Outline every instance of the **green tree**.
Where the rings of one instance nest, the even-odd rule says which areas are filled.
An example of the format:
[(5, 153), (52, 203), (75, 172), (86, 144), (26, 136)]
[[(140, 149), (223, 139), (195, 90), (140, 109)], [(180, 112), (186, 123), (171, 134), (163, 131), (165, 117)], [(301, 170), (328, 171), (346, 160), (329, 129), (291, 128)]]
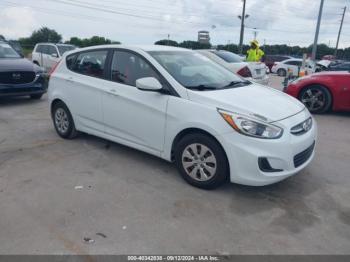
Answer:
[(204, 44), (197, 41), (193, 41), (187, 40), (188, 41), (184, 41), (179, 44), (180, 47), (196, 50), (194, 49), (209, 49), (211, 48), (211, 44)]
[(48, 42), (57, 43), (61, 41), (63, 37), (54, 30), (46, 27), (43, 27), (38, 30), (33, 31), (33, 32), (30, 37), (25, 38), (21, 38), (18, 40), (23, 48), (33, 48), (37, 43), (44, 42)]
[(74, 45), (80, 47), (85, 47), (98, 45), (113, 44), (119, 44), (121, 43), (117, 41), (113, 41), (104, 37), (96, 36), (92, 36), (94, 37), (81, 39), (77, 37), (71, 37), (70, 40), (65, 42), (65, 43)]

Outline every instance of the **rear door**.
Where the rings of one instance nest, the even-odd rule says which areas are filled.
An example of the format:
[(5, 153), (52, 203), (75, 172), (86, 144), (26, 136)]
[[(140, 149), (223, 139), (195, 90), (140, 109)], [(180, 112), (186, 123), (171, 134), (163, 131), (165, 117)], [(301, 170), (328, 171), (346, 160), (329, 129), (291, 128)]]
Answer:
[(75, 118), (75, 122), (81, 131), (104, 132), (104, 127), (102, 109), (102, 94), (104, 90), (103, 86), (108, 82), (105, 78), (106, 75), (105, 68), (109, 50), (104, 49), (83, 52), (73, 55), (67, 57), (67, 73), (61, 74), (64, 82), (61, 86), (65, 89), (64, 91), (65, 99), (68, 103), (69, 107)]
[(157, 92), (143, 91), (136, 88), (136, 80), (145, 77), (155, 77), (162, 83), (163, 87), (166, 87), (164, 80), (151, 64), (138, 54), (125, 50), (116, 50), (113, 54), (113, 59), (111, 64), (110, 81), (105, 84), (105, 92), (102, 99), (105, 125), (107, 134), (113, 136), (116, 140), (124, 142), (130, 145), (158, 155), (163, 149), (166, 118), (166, 111), (169, 95)]

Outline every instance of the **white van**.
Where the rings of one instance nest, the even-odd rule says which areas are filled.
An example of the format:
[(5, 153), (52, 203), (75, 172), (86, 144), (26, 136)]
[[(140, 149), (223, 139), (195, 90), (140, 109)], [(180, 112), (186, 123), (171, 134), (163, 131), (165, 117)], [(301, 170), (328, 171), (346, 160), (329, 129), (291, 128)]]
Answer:
[(32, 62), (44, 68), (46, 72), (47, 71), (50, 71), (55, 64), (60, 61), (61, 58), (65, 52), (70, 51), (75, 49), (77, 48), (73, 45), (64, 44), (42, 43), (38, 43), (35, 47), (32, 53)]

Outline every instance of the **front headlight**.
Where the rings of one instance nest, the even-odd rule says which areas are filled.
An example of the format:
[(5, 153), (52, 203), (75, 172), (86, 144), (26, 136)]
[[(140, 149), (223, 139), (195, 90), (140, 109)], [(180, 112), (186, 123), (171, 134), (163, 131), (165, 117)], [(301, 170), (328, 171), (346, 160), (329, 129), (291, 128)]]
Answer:
[(218, 111), (224, 119), (233, 129), (242, 134), (253, 137), (257, 138), (270, 139), (276, 139), (281, 137), (283, 133), (283, 129), (277, 126), (266, 123), (255, 119), (253, 120), (246, 116), (225, 111), (219, 109)]

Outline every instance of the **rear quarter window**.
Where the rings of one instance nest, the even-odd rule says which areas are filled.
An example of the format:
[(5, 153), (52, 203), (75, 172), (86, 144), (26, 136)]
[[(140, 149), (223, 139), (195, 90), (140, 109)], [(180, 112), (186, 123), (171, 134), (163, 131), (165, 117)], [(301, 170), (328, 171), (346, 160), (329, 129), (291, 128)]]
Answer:
[(74, 54), (67, 56), (66, 60), (66, 64), (68, 69), (73, 70), (74, 63), (76, 59), (77, 55), (78, 54)]

